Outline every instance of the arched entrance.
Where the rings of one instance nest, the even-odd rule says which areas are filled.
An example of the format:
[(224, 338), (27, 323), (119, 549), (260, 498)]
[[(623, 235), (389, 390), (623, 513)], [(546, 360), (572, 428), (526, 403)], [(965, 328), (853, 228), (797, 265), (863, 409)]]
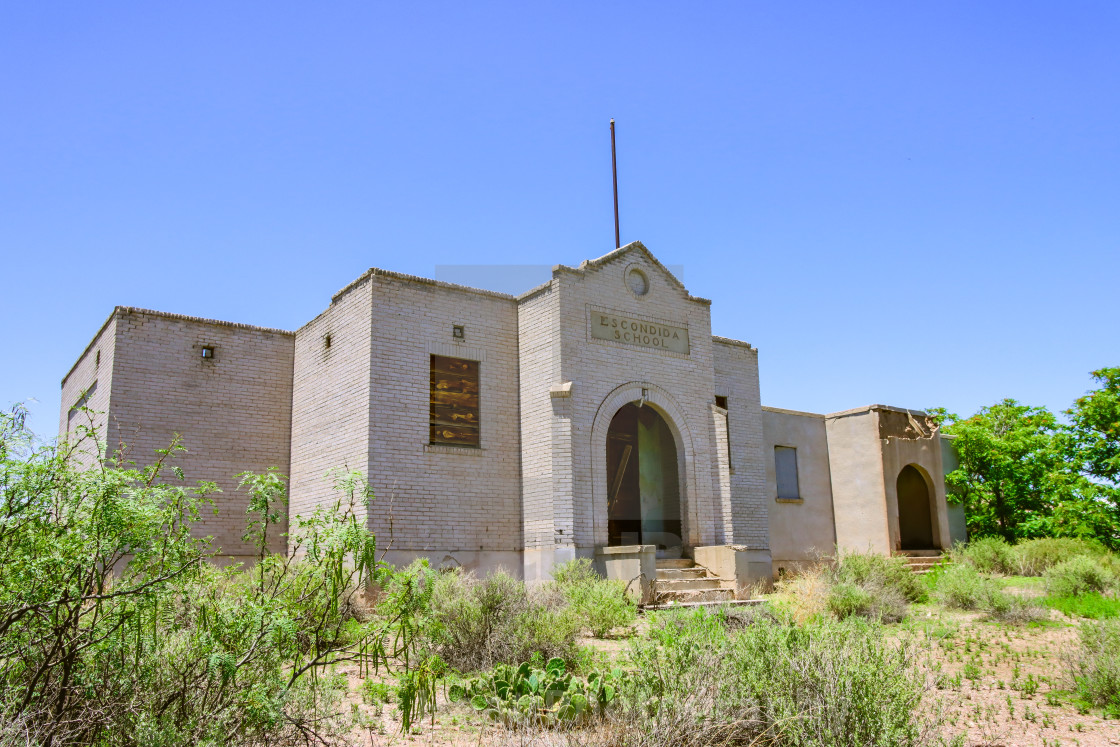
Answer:
[(897, 479), (896, 488), (898, 511), (900, 547), (904, 550), (929, 549), (934, 548), (930, 489), (922, 473), (914, 465), (907, 465), (900, 472)]
[(608, 545), (625, 545), (656, 544), (658, 556), (679, 556), (683, 546), (677, 449), (673, 434), (666, 420), (653, 407), (627, 403), (614, 414), (608, 430), (606, 446)]

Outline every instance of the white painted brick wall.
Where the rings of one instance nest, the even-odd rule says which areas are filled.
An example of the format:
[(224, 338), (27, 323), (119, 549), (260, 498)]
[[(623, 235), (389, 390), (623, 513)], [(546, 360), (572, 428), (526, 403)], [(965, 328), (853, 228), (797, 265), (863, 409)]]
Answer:
[[(140, 466), (155, 462), (157, 449), (168, 447), (176, 433), (187, 450), (173, 461), (183, 469), (187, 485), (203, 481), (214, 481), (222, 491), (213, 497), (218, 514), (205, 510), (196, 526), (199, 536), (211, 535), (219, 553), (239, 559), (250, 559), (253, 549), (241, 538), (246, 528), (246, 495), (236, 490), (238, 473), (247, 470), (262, 472), (273, 465), (286, 474), (289, 467), (293, 338), (291, 333), (118, 306), (111, 321), (63, 384), (63, 408), (74, 395), (74, 388), (88, 385), (97, 348), (102, 351), (97, 395), (90, 406), (105, 410), (110, 448), (115, 451), (119, 443), (127, 444), (127, 458)], [(200, 357), (202, 345), (214, 347), (215, 355), (211, 360)], [(282, 550), (281, 526), (277, 532), (271, 549)], [(165, 481), (177, 482), (168, 470)]]
[[(115, 315), (64, 381), (60, 430), (65, 430), (66, 410), (79, 389), (100, 376), (98, 395), (139, 453), (164, 445), (173, 429), (183, 433), (192, 452), (188, 477), (229, 481), (236, 472), (276, 465), (290, 472), (291, 514), (305, 514), (337, 497), (325, 473), (338, 468), (357, 469), (368, 477), (378, 497), (366, 521), (396, 558), (486, 553), (508, 558), (525, 551), (589, 554), (605, 540), (605, 482), (591, 467), (606, 454), (593, 431), (602, 408), (623, 384), (646, 385), (657, 394), (651, 402), (669, 413), (687, 456), (682, 512), (688, 540), (698, 545), (732, 542), (760, 550), (768, 547), (757, 351), (744, 344), (711, 336), (710, 302), (690, 295), (640, 245), (573, 268), (557, 267), (550, 283), (520, 299), (372, 269), (334, 297), (329, 308), (294, 334), (132, 311)], [(430, 355), (434, 353), (480, 360), (481, 449), (428, 445)], [(592, 308), (688, 328), (691, 349), (688, 355), (591, 338), (587, 325)], [(227, 488), (221, 518), (209, 524), (227, 552), (239, 553), (244, 507)], [(649, 293), (638, 296), (628, 290), (623, 275), (633, 265), (649, 279)], [(727, 428), (713, 404), (716, 393), (730, 397)], [(91, 370), (90, 357), (99, 346), (111, 376)], [(550, 387), (574, 381), (571, 398), (551, 398)], [(219, 353), (212, 363), (202, 362), (197, 348), (212, 343)], [(465, 339), (453, 338), (453, 324), (465, 327)]]
[(765, 456), (758, 370), (758, 350), (740, 342), (716, 337), (715, 344), (715, 374), (717, 393), (728, 397), (728, 424), (733, 472), (731, 476), (732, 504), (732, 519), (734, 543), (761, 550), (769, 548)]

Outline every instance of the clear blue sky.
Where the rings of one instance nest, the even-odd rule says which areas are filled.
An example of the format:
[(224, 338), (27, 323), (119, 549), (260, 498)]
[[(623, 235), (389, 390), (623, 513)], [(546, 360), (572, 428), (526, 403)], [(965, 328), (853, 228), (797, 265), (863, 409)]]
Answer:
[(0, 250), (2, 257), (0, 405), (33, 397), (33, 427), (48, 436), (56, 430), (60, 378), (117, 303), (294, 330), (326, 307), (332, 294), (372, 265), (431, 277), (438, 265), (577, 263), (613, 249), (608, 120), (618, 119), (622, 241), (641, 240), (667, 264), (682, 265), (691, 292), (712, 299), (714, 333), (749, 341), (760, 349), (762, 396), (767, 405), (826, 412), (877, 402), (914, 407), (942, 405), (965, 414), (1007, 396), (1060, 410), (1091, 385), (1088, 370), (1120, 363), (1120, 3), (1110, 2), (308, 3), (4, 3), (0, 8)]

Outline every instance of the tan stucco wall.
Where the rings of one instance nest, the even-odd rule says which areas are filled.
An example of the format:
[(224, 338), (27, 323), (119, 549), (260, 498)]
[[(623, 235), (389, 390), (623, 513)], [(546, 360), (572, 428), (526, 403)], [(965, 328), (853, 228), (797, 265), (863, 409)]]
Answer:
[(831, 475), (837, 546), (843, 550), (889, 554), (892, 548), (891, 536), (887, 517), (882, 452), (879, 440), (877, 417), (873, 411), (865, 409), (854, 413), (827, 416), (825, 421)]
[[(891, 423), (904, 419), (904, 413), (883, 410), (876, 412), (880, 425), (879, 432), (880, 442), (883, 447), (883, 464), (884, 484), (887, 509), (887, 523), (890, 534), (890, 550), (900, 549), (898, 530), (898, 474), (908, 465), (914, 465), (926, 480), (926, 486), (930, 491), (930, 506), (934, 548), (948, 548), (951, 544), (949, 537), (949, 507), (945, 503), (945, 483), (941, 457), (941, 434), (922, 423), (923, 432), (915, 433), (912, 428), (904, 431)], [(918, 421), (925, 419), (916, 416), (907, 420)]]
[[(954, 544), (968, 542), (966, 515), (963, 504), (949, 501), (950, 496), (948, 486), (946, 489), (947, 509), (950, 541)], [(955, 437), (943, 435), (941, 437), (942, 471), (945, 476), (959, 468), (959, 459), (954, 443)]]
[[(766, 456), (766, 495), (769, 518), (770, 544), (775, 574), (796, 569), (832, 553), (836, 543), (833, 509), (832, 476), (830, 469), (828, 441), (824, 416), (763, 407), (762, 414), (764, 452)], [(774, 446), (796, 447), (800, 502), (778, 502), (774, 454)]]

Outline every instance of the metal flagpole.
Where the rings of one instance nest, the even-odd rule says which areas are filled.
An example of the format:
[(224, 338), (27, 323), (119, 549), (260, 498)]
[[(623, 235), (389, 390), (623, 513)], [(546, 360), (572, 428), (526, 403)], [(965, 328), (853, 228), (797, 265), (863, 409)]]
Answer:
[(620, 247), (619, 217), (618, 206), (617, 170), (616, 159), (615, 130), (615, 122), (613, 118), (610, 121), (612, 161), (613, 190), (614, 194), (614, 209), (615, 229), (616, 249)]

